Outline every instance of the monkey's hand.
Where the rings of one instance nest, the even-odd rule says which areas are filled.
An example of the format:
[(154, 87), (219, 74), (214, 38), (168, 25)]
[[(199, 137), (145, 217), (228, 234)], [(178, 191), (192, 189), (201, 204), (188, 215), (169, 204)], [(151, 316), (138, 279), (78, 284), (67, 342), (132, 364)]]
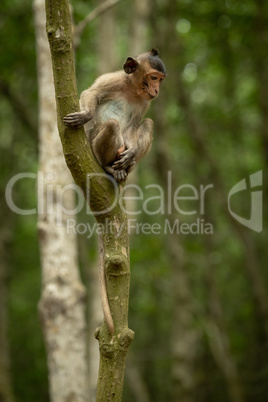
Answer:
[(67, 126), (74, 127), (78, 127), (82, 126), (92, 119), (93, 115), (91, 112), (85, 111), (80, 111), (82, 112), (77, 112), (69, 114), (63, 118), (64, 124)]
[(130, 149), (128, 149), (120, 153), (119, 157), (120, 159), (114, 162), (113, 166), (113, 169), (117, 170), (126, 169), (134, 164), (135, 164), (135, 154), (134, 150)]

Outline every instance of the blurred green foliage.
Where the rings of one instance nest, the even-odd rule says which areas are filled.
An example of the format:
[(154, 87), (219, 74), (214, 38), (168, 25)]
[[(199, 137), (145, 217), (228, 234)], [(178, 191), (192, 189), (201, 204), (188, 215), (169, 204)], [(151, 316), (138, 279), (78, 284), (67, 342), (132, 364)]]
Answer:
[[(267, 45), (268, 7), (264, 2), (227, 0), (223, 2), (208, 0), (197, 2), (190, 0), (175, 1), (173, 5), (160, 0), (152, 2), (150, 33), (152, 46), (159, 46), (169, 74), (163, 85), (161, 93), (168, 151), (176, 177), (177, 186), (188, 183), (196, 187), (212, 183), (214, 187), (207, 194), (205, 216), (197, 216), (213, 223), (214, 233), (209, 246), (202, 235), (178, 235), (185, 253), (184, 268), (188, 274), (196, 313), (195, 324), (201, 335), (196, 365), (197, 390), (195, 400), (199, 402), (230, 401), (225, 379), (211, 352), (204, 328), (208, 315), (208, 293), (206, 278), (208, 261), (212, 268), (223, 309), (233, 357), (238, 366), (246, 401), (263, 402), (267, 397), (267, 335), (264, 330), (264, 323), (257, 313), (251, 281), (245, 268), (249, 262), (245, 247), (228, 216), (227, 205), (228, 191), (238, 182), (259, 170), (265, 171), (268, 161), (266, 114), (267, 101), (262, 96), (268, 93), (268, 62)], [(30, 1), (2, 0), (0, 7), (0, 71), (0, 131), (1, 189), (3, 194), (10, 177), (21, 172), (38, 172), (38, 111), (35, 44), (32, 5)], [(7, 254), (8, 272), (8, 313), (13, 387), (18, 402), (48, 401), (47, 369), (40, 321), (38, 317), (37, 306), (40, 295), (41, 275), (36, 225), (36, 216), (18, 216), (9, 210), (2, 198), (0, 215), (3, 231), (7, 226), (12, 232)], [(158, 235), (133, 235), (131, 239), (131, 284), (129, 325), (137, 334), (131, 349), (135, 352), (139, 368), (154, 402), (170, 401), (172, 354), (170, 335), (172, 331), (174, 302), (172, 273), (174, 268), (168, 254), (165, 237), (162, 232)], [(77, 80), (79, 92), (90, 85), (97, 75), (97, 20), (93, 22), (83, 33), (76, 57)], [(131, 1), (126, 0), (117, 5), (117, 35), (115, 39), (118, 56), (118, 69), (122, 66), (125, 57), (131, 54), (129, 47)], [(255, 251), (263, 284), (267, 290), (267, 207), (264, 202), (263, 233), (256, 233), (246, 228), (242, 231)], [(34, 208), (36, 201), (35, 183), (29, 179), (16, 187), (15, 199), (22, 208)], [(142, 188), (151, 183), (160, 183), (154, 168), (157, 163), (154, 144), (152, 152), (140, 165), (140, 184)], [(250, 210), (250, 192), (233, 197), (232, 208), (248, 219)], [(81, 20), (94, 6), (93, 2), (73, 0), (74, 22)], [(202, 148), (196, 143), (189, 130), (189, 121), (194, 118), (208, 153), (216, 163), (216, 171)], [(156, 215), (144, 215), (139, 216), (139, 221), (163, 223), (163, 217)], [(83, 239), (91, 261), (96, 253), (95, 241)], [(180, 100), (182, 86), (190, 105), (188, 113)], [(124, 401), (136, 401), (126, 382)], [(180, 206), (186, 210), (198, 208), (197, 203), (193, 201)], [(169, 24), (174, 36), (165, 44)], [(155, 144), (162, 134), (156, 125), (154, 139)], [(154, 105), (149, 114), (154, 117), (158, 106)], [(267, 179), (264, 174), (264, 195), (267, 189)], [(87, 217), (82, 213), (79, 218), (83, 222)], [(220, 191), (221, 185), (225, 195), (224, 200)], [(173, 10), (171, 19), (168, 8)]]

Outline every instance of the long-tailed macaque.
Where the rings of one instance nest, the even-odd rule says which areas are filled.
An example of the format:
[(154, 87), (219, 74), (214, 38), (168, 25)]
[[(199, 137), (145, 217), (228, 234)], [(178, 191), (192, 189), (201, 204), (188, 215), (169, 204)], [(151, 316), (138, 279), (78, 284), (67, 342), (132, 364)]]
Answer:
[[(157, 97), (162, 82), (166, 75), (166, 69), (156, 48), (140, 55), (135, 58), (128, 57), (124, 65), (124, 70), (100, 76), (89, 89), (82, 92), (80, 99), (80, 112), (70, 114), (64, 117), (64, 123), (68, 126), (77, 127), (85, 125), (85, 131), (95, 157), (101, 166), (118, 181), (126, 180), (128, 174), (134, 167), (149, 151), (151, 146), (153, 130), (153, 121), (148, 118), (142, 121), (143, 116), (149, 108), (151, 100)], [(100, 264), (100, 271), (102, 302), (104, 317), (110, 333), (113, 334), (114, 327), (107, 296), (105, 276), (103, 264)]]
[(76, 127), (85, 125), (86, 134), (94, 155), (100, 165), (118, 181), (126, 180), (128, 174), (134, 167), (149, 151), (151, 147), (153, 128), (153, 121), (148, 118), (142, 121), (143, 116), (149, 108), (151, 100), (158, 96), (161, 83), (166, 75), (166, 69), (162, 61), (159, 57), (159, 52), (156, 48), (140, 55), (135, 58), (128, 57), (124, 65), (124, 70), (112, 73), (104, 74), (97, 79), (90, 88), (82, 92), (80, 99), (80, 112), (70, 114), (64, 117), (64, 123), (68, 126)]

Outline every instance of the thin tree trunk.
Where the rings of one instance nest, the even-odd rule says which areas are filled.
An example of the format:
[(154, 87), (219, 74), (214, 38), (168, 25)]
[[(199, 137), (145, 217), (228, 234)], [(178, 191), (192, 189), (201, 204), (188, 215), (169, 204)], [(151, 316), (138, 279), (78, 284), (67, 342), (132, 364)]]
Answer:
[(80, 280), (78, 266), (76, 237), (73, 230), (68, 233), (67, 225), (69, 219), (75, 220), (75, 215), (63, 213), (63, 208), (72, 212), (75, 206), (74, 192), (68, 191), (63, 195), (64, 187), (73, 182), (62, 154), (62, 149), (57, 128), (56, 107), (53, 80), (51, 58), (45, 28), (45, 5), (44, 0), (35, 0), (34, 5), (37, 47), (38, 63), (39, 103), (40, 107), (39, 114), (40, 165), (39, 180), (39, 216), (38, 225), (40, 241), (42, 272), (43, 281), (41, 299), (39, 305), (39, 309), (42, 320), (47, 351), (49, 374), (50, 395), (51, 401), (60, 402), (87, 400), (87, 370), (86, 347), (85, 300), (85, 290)]
[(149, 20), (151, 8), (151, 0), (136, 0), (131, 3), (132, 8), (131, 12), (132, 16), (131, 23), (130, 39), (129, 43), (131, 54), (135, 56), (142, 53), (146, 51), (148, 46), (148, 32)]
[[(97, 47), (96, 51), (98, 56), (97, 58), (98, 62), (98, 75), (114, 71), (118, 68), (118, 62), (116, 44), (116, 29), (115, 16), (116, 8), (112, 7), (102, 15), (100, 19), (98, 24)], [(106, 0), (102, 0), (97, 2), (102, 4), (106, 2)]]
[(100, 345), (100, 366), (96, 402), (102, 402), (112, 400), (116, 402), (121, 401), (126, 356), (128, 348), (134, 337), (134, 333), (128, 327), (128, 305), (130, 272), (129, 263), (129, 242), (127, 228), (127, 217), (117, 202), (118, 190), (120, 195), (123, 186), (114, 184), (96, 161), (87, 142), (83, 128), (75, 129), (65, 127), (63, 123), (63, 117), (69, 113), (79, 110), (74, 65), (71, 22), (69, 11), (69, 3), (65, 0), (46, 0), (47, 18), (47, 30), (52, 57), (58, 116), (58, 127), (63, 147), (64, 156), (76, 183), (80, 186), (91, 209), (103, 231), (103, 242), (104, 266), (106, 277), (107, 294), (114, 324), (114, 335), (110, 334), (106, 325), (102, 325), (96, 335)]

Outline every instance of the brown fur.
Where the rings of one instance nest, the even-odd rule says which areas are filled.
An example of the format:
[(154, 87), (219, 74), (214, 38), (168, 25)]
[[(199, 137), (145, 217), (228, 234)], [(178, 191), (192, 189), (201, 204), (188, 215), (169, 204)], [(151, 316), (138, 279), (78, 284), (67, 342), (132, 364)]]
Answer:
[[(135, 166), (149, 151), (151, 147), (153, 128), (153, 121), (147, 118), (142, 121), (143, 117), (150, 105), (150, 101), (158, 96), (161, 83), (166, 75), (165, 67), (159, 56), (159, 52), (156, 48), (151, 51), (140, 55), (135, 58), (128, 57), (124, 65), (124, 70), (100, 76), (91, 87), (82, 92), (80, 99), (80, 112), (73, 113), (65, 116), (64, 123), (68, 126), (76, 127), (84, 125), (85, 131), (95, 157), (101, 166), (118, 181), (126, 180), (128, 174)], [(110, 334), (114, 331), (113, 322), (108, 302), (105, 279), (104, 267), (100, 267), (102, 302), (104, 315)]]
[(151, 51), (140, 55), (135, 58), (129, 57), (124, 64), (124, 70), (112, 73), (104, 74), (97, 79), (90, 88), (82, 92), (80, 99), (80, 106), (81, 112), (73, 113), (64, 118), (65, 124), (71, 126), (85, 126), (86, 134), (96, 158), (100, 165), (118, 181), (125, 180), (128, 174), (139, 160), (149, 152), (152, 140), (153, 122), (149, 119), (142, 120), (143, 116), (149, 108), (151, 100), (158, 96), (161, 83), (166, 75), (164, 66), (156, 48)]

